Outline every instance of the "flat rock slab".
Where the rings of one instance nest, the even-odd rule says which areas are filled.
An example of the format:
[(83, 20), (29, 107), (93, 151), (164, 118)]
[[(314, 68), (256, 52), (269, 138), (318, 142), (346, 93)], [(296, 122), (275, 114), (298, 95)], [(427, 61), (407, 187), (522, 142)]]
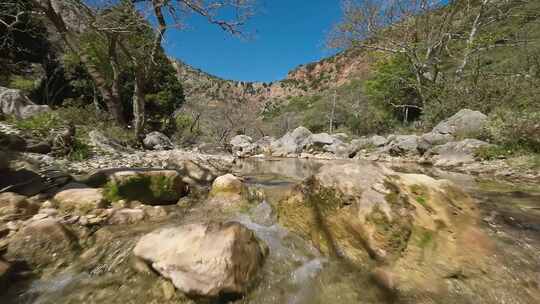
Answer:
[(66, 188), (68, 189), (62, 190), (55, 195), (53, 199), (58, 205), (59, 209), (70, 212), (75, 211), (82, 213), (87, 213), (93, 210), (106, 207), (107, 201), (104, 197), (102, 189), (90, 188)]

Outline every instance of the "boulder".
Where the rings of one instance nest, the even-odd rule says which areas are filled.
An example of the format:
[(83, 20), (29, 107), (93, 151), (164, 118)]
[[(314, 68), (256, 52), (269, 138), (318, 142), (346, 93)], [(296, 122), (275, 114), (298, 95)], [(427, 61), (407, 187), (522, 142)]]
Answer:
[(243, 191), (245, 187), (240, 179), (232, 174), (226, 174), (215, 179), (212, 185), (211, 193), (231, 193), (238, 194)]
[[(337, 256), (362, 269), (370, 270), (368, 265), (385, 265), (385, 273), (372, 268), (380, 284), (391, 290), (398, 288), (406, 299), (408, 291), (413, 293), (427, 289), (436, 293), (432, 286), (447, 286), (447, 277), (463, 269), (482, 276), (483, 267), (488, 263), (486, 253), (490, 251), (489, 239), (477, 225), (478, 214), (473, 200), (450, 182), (443, 180), (436, 180), (426, 175), (398, 173), (380, 164), (364, 162), (322, 166), (319, 172), (296, 188), (284, 199), (276, 204), (276, 213), (280, 223), (310, 242), (324, 255)], [(480, 242), (469, 241), (473, 234)]]
[(143, 144), (146, 149), (153, 150), (169, 150), (174, 148), (174, 146), (172, 142), (167, 136), (162, 133), (155, 131), (146, 135), (146, 136), (143, 141)]
[(31, 221), (13, 235), (10, 241), (6, 257), (20, 260), (24, 260), (32, 266), (45, 266), (66, 258), (72, 256), (77, 247), (74, 235), (57, 220), (49, 218)]
[(26, 119), (31, 117), (35, 115), (51, 111), (50, 107), (46, 105), (37, 105), (31, 101), (28, 97), (25, 96), (21, 90), (11, 89), (0, 87), (0, 112), (4, 113), (4, 114), (13, 116), (19, 119)]
[(210, 193), (211, 203), (222, 205), (226, 206), (235, 204), (243, 200), (247, 197), (247, 188), (240, 179), (232, 174), (226, 174), (215, 179), (212, 185), (211, 191)]
[(243, 294), (260, 270), (268, 250), (255, 236), (253, 232), (242, 225), (232, 222), (223, 224), (205, 224), (197, 223), (171, 228), (162, 229), (143, 236), (138, 242), (134, 249), (134, 254), (151, 264), (154, 269), (163, 276), (171, 280), (176, 288), (189, 295), (209, 297), (215, 297), (228, 294)]
[(433, 128), (432, 133), (446, 134), (451, 135), (455, 137), (466, 138), (474, 138), (481, 134), (489, 118), (484, 114), (480, 112), (467, 109), (462, 109), (457, 113), (445, 120), (441, 122)]
[(39, 209), (39, 205), (32, 203), (24, 196), (15, 193), (7, 192), (5, 193), (0, 193), (0, 220), (4, 221), (18, 219), (26, 219), (32, 216), (37, 213)]
[(183, 181), (183, 177), (177, 170), (129, 170), (125, 171), (117, 171), (113, 173), (108, 177), (109, 181), (105, 187), (105, 193), (108, 199), (112, 201), (116, 201), (122, 199), (129, 201), (140, 201), (146, 204), (155, 205), (172, 203), (176, 203), (179, 199), (187, 194), (188, 190), (187, 184)]
[(310, 142), (311, 137), (312, 133), (304, 127), (299, 127), (294, 130), (286, 134), (280, 139), (274, 142), (271, 146), (272, 155), (277, 156), (287, 156), (291, 154), (300, 154), (303, 150)]
[(255, 144), (257, 147), (257, 153), (260, 154), (270, 154), (271, 152), (271, 144), (277, 140), (273, 137), (269, 136), (264, 136), (255, 142)]
[(418, 142), (418, 150), (422, 153), (424, 153), (432, 147), (438, 145), (442, 145), (454, 140), (454, 136), (450, 134), (443, 134), (434, 132), (430, 132), (424, 134), (419, 137)]
[(477, 149), (491, 145), (489, 143), (475, 139), (463, 139), (465, 140), (454, 142), (450, 142), (443, 145), (436, 146), (427, 152), (427, 155), (432, 157), (434, 165), (444, 167), (450, 167), (473, 162), (475, 161), (475, 153)]
[(320, 146), (329, 145), (333, 144), (336, 140), (336, 138), (332, 136), (327, 133), (320, 133), (316, 134), (312, 134), (310, 140), (310, 144), (314, 146)]
[(241, 147), (245, 145), (248, 145), (253, 143), (253, 139), (250, 137), (246, 135), (236, 135), (238, 136), (234, 136), (230, 141), (230, 145), (233, 147)]
[(54, 195), (53, 199), (60, 210), (67, 212), (72, 212), (84, 214), (88, 213), (94, 210), (106, 207), (107, 201), (104, 196), (102, 189), (90, 188), (81, 188), (67, 187), (69, 188), (62, 189)]
[(405, 155), (412, 155), (418, 153), (419, 141), (419, 137), (415, 135), (396, 135), (388, 145), (388, 150), (390, 154), (398, 156)]
[(333, 144), (324, 146), (324, 151), (327, 152), (331, 153), (338, 157), (344, 158), (348, 158), (350, 155), (354, 154), (353, 147), (350, 145), (343, 142), (339, 140), (336, 140)]
[(377, 135), (375, 135), (371, 137), (370, 140), (371, 145), (375, 146), (376, 147), (381, 147), (387, 144), (389, 140), (384, 137)]
[(251, 156), (256, 154), (257, 146), (258, 145), (254, 144), (252, 138), (246, 135), (238, 135), (234, 137), (233, 137), (230, 142), (231, 148), (233, 155), (240, 157), (244, 157)]

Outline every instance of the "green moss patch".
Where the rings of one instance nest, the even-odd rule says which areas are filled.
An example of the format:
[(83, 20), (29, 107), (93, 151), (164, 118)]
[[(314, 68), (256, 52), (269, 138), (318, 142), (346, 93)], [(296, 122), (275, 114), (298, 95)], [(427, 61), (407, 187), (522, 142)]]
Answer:
[(177, 192), (175, 178), (157, 175), (155, 176), (134, 176), (121, 181), (109, 181), (104, 188), (104, 195), (107, 200), (114, 202), (123, 199), (130, 201), (136, 200), (151, 204), (167, 202), (176, 202), (182, 194)]

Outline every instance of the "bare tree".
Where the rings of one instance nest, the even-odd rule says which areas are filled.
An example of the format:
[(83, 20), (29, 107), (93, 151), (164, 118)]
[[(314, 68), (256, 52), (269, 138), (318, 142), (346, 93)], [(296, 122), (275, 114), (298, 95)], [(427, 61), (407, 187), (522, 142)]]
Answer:
[[(515, 17), (513, 11), (526, 4), (530, 0), (511, 1), (496, 0), (343, 0), (343, 20), (335, 26), (328, 40), (328, 45), (333, 48), (344, 48), (355, 47), (391, 55), (399, 55), (405, 58), (414, 76), (414, 88), (421, 102), (414, 105), (397, 105), (406, 109), (423, 109), (426, 101), (432, 95), (430, 89), (435, 88), (443, 75), (447, 83), (453, 75), (455, 84), (460, 81), (472, 56), (495, 47), (512, 46), (523, 42), (510, 37), (500, 37), (496, 39), (478, 39), (481, 33), (490, 32), (493, 38), (493, 30), (489, 26), (499, 21)], [(450, 65), (454, 67), (453, 73), (446, 73)], [(464, 47), (451, 48), (452, 46), (464, 45)]]
[[(68, 49), (78, 56), (92, 78), (109, 111), (120, 125), (125, 125), (118, 83), (121, 64), (119, 52), (135, 67), (135, 83), (133, 95), (134, 121), (134, 129), (137, 136), (142, 132), (145, 122), (145, 95), (144, 88), (150, 70), (155, 67), (157, 54), (161, 49), (166, 32), (170, 28), (181, 28), (186, 15), (191, 13), (198, 14), (230, 34), (242, 35), (241, 28), (253, 13), (253, 0), (133, 0), (111, 1), (53, 0), (31, 0), (32, 8), (15, 5), (16, 1), (3, 3), (6, 8), (9, 4), (10, 10), (3, 10), (0, 14), (0, 25), (9, 29), (13, 28), (25, 14), (39, 13), (44, 15), (54, 26), (63, 39)], [(112, 76), (108, 76), (93, 62), (90, 54), (81, 45), (81, 40), (86, 32), (92, 32), (107, 44), (107, 57)], [(135, 43), (130, 43), (130, 39), (148, 30), (153, 34), (152, 43), (141, 45), (134, 48)], [(150, 10), (157, 22), (155, 28), (151, 28), (151, 24), (145, 18)], [(136, 8), (134, 4), (146, 4), (148, 10)], [(233, 16), (226, 19), (222, 16)], [(114, 7), (122, 7), (119, 11)]]

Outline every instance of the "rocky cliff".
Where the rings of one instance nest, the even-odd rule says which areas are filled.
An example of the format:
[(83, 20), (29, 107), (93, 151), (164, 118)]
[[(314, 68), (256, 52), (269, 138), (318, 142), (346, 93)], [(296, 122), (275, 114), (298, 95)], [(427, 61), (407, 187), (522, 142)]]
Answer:
[(247, 82), (226, 80), (197, 69), (177, 59), (171, 59), (177, 72), (178, 77), (183, 84), (187, 101), (224, 102), (245, 101), (265, 104), (269, 100), (282, 99), (293, 96), (309, 95), (346, 84), (351, 80), (365, 78), (369, 72), (369, 63), (366, 54), (357, 50), (349, 50), (324, 59), (320, 61), (302, 65), (289, 72), (285, 79), (275, 82), (268, 83), (260, 82)]

